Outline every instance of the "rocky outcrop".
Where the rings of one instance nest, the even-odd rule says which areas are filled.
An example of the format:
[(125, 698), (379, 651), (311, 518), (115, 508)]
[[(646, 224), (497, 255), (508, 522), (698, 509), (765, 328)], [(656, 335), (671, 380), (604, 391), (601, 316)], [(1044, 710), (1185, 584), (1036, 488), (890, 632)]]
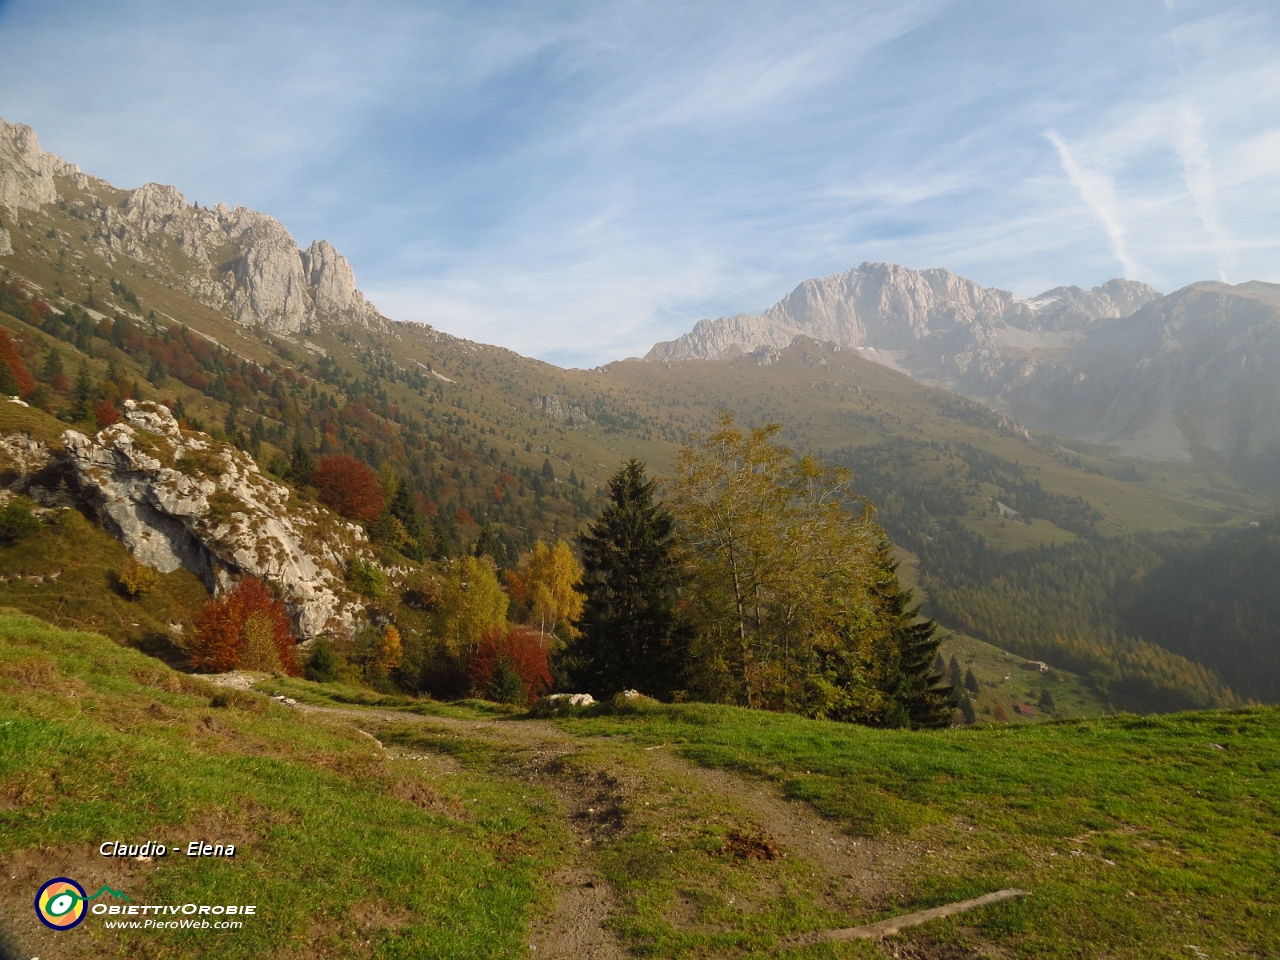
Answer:
[(41, 149), (34, 131), (28, 126), (0, 121), (0, 206), (15, 210), (35, 210), (58, 199), (57, 177), (66, 177), (81, 187), (88, 186), (88, 178), (75, 166)]
[(139, 561), (164, 573), (184, 567), (201, 576), (212, 591), (243, 575), (262, 577), (279, 585), (303, 639), (315, 636), (337, 622), (350, 627), (363, 615), (361, 603), (344, 586), (345, 563), (352, 558), (375, 559), (361, 528), (343, 521), (319, 505), (294, 502), (287, 488), (263, 476), (250, 456), (200, 433), (182, 430), (167, 408), (157, 404), (125, 401), (125, 419), (91, 437), (69, 430), (62, 436), (67, 462), (81, 497), (95, 509), (102, 523), (123, 541)]
[(11, 237), (7, 229), (0, 228), (0, 256), (6, 256), (11, 255), (15, 252), (12, 246)]
[(590, 421), (583, 409), (579, 406), (566, 403), (557, 395), (536, 396), (531, 401), (533, 407), (551, 419), (568, 423), (572, 425), (589, 423)]
[(155, 240), (178, 247), (192, 264), (180, 277), (188, 292), (213, 308), (227, 311), (236, 321), (247, 326), (262, 326), (276, 333), (294, 334), (325, 322), (380, 327), (385, 321), (357, 288), (354, 273), (348, 261), (325, 241), (316, 241), (304, 253), (285, 227), (272, 217), (243, 207), (194, 207), (173, 187), (149, 183), (130, 193), (121, 205), (97, 207), (90, 213), (101, 225), (97, 236), (104, 245), (144, 262), (157, 261)]
[[(293, 334), (326, 322), (381, 327), (386, 322), (357, 288), (352, 267), (327, 241), (315, 241), (304, 253), (281, 222), (257, 211), (224, 205), (208, 208), (191, 205), (175, 187), (149, 183), (127, 193), (123, 200), (106, 199), (108, 191), (95, 190), (79, 169), (40, 149), (30, 128), (0, 120), (0, 207), (35, 210), (60, 199), (57, 177), (67, 177), (96, 197), (89, 203), (71, 198), (76, 214), (92, 225), (91, 239), (108, 259), (120, 253), (171, 276), (194, 298), (248, 326), (261, 326), (278, 333)], [(188, 260), (175, 274), (171, 257), (175, 248)], [(6, 233), (0, 237), (0, 256), (11, 252)]]
[(1116, 278), (1089, 291), (1076, 286), (1056, 287), (1022, 303), (1030, 313), (1016, 325), (1029, 330), (1058, 331), (1087, 330), (1101, 320), (1129, 317), (1148, 303), (1160, 298), (1160, 294), (1147, 284)]

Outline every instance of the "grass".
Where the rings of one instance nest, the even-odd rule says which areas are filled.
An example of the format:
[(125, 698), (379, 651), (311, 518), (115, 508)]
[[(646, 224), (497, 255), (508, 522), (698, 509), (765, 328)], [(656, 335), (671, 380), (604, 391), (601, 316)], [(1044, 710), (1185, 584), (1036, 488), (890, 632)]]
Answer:
[(129, 558), (129, 551), (108, 532), (73, 509), (56, 508), (41, 513), (41, 527), (32, 535), (11, 546), (0, 546), (0, 575), (10, 579), (0, 582), (0, 605), (15, 608), (58, 626), (99, 632), (175, 663), (183, 656), (174, 643), (182, 638), (170, 632), (169, 624), (178, 624), (188, 634), (208, 594), (197, 576), (183, 569), (158, 576), (156, 586), (138, 599), (131, 599), (119, 588), (116, 577)]
[[(28, 917), (31, 890), (54, 872), (121, 887), (137, 902), (254, 902), (260, 906), (252, 925), (216, 940), (191, 932), (119, 933), (87, 921), (72, 941), (82, 955), (167, 957), (529, 957), (530, 927), (551, 911), (550, 876), (567, 865), (607, 883), (615, 898), (609, 928), (636, 956), (678, 959), (711, 957), (974, 957), (976, 946), (1026, 958), (1109, 957), (1124, 960), (1190, 955), (1189, 944), (1211, 956), (1273, 956), (1279, 951), (1275, 822), (1280, 815), (1280, 709), (1257, 709), (959, 729), (933, 733), (877, 730), (707, 705), (601, 707), (538, 725), (494, 704), (411, 701), (347, 687), (265, 677), (258, 689), (347, 710), (345, 717), (284, 708), (253, 692), (224, 693), (214, 708), (214, 688), (96, 635), (63, 631), (13, 612), (0, 617), (0, 915)], [(745, 859), (736, 849), (808, 831), (779, 800), (762, 815), (757, 782), (807, 806), (887, 860), (857, 868), (885, 874), (879, 890), (851, 898), (843, 879), (793, 844), (789, 855)], [(937, 923), (887, 942), (777, 948), (782, 938), (891, 916), (1012, 886), (1028, 889), (1032, 897)], [(236, 842), (236, 859), (105, 862), (93, 852), (102, 839), (181, 841)], [(731, 772), (725, 781), (705, 781), (697, 767)], [(32, 918), (19, 936), (44, 937)]]
[[(1025, 668), (1025, 658), (1012, 655), (992, 645), (960, 633), (946, 633), (939, 650), (948, 663), (953, 655), (960, 661), (962, 671), (972, 669), (980, 687), (978, 694), (970, 694), (979, 722), (991, 721), (997, 705), (1016, 723), (1097, 717), (1113, 712), (1086, 678), (1055, 667), (1045, 674)], [(1036, 707), (1042, 690), (1048, 688), (1056, 705), (1052, 713), (1039, 711), (1035, 718), (1025, 719), (1014, 712), (1014, 705), (1021, 703)]]
[[(7, 866), (36, 851), (41, 873), (75, 868), (87, 879), (102, 871), (138, 903), (258, 903), (258, 915), (241, 930), (215, 938), (194, 931), (118, 935), (91, 918), (75, 933), (77, 948), (99, 956), (258, 958), (272, 956), (523, 957), (522, 928), (546, 895), (541, 875), (559, 842), (537, 791), (463, 773), (440, 785), (408, 764), (390, 764), (350, 726), (324, 724), (246, 693), (224, 709), (210, 708), (212, 688), (94, 634), (65, 632), (17, 614), (0, 614), (0, 858)], [(102, 840), (179, 842), (198, 837), (240, 846), (235, 860), (167, 857), (162, 864), (104, 863), (93, 852)], [(3, 913), (15, 919), (30, 916), (30, 885), (42, 876), (4, 886)], [(17, 930), (37, 947), (44, 941), (33, 920)], [(511, 837), (534, 838), (511, 855)], [(52, 956), (65, 942), (33, 951)]]
[(929, 734), (873, 730), (714, 706), (650, 707), (618, 715), (559, 720), (559, 726), (578, 735), (625, 737), (634, 744), (671, 744), (695, 763), (765, 778), (861, 835), (911, 838), (926, 847), (902, 906), (917, 909), (1017, 885), (1034, 896), (980, 916), (949, 921), (957, 931), (967, 926), (1023, 958), (1081, 957), (1150, 958), (1187, 955), (1189, 943), (1214, 955), (1274, 956), (1280, 951), (1277, 867), (1280, 857), (1274, 826), (1280, 809), (1280, 709), (1259, 709), (1139, 718), (1128, 716), (1042, 725), (956, 730)]

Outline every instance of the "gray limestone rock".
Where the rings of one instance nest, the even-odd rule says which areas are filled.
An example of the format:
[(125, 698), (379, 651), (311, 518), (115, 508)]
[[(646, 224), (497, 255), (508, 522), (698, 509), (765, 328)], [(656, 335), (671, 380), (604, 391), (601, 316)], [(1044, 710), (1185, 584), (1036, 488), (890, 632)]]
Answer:
[(139, 561), (165, 573), (184, 567), (201, 576), (212, 591), (226, 586), (237, 576), (252, 575), (279, 583), (302, 638), (314, 637), (336, 621), (350, 627), (363, 617), (361, 602), (344, 587), (344, 567), (352, 556), (376, 562), (362, 529), (344, 521), (318, 505), (293, 503), (288, 489), (263, 476), (250, 456), (203, 434), (181, 430), (167, 408), (157, 404), (125, 401), (125, 419), (91, 437), (69, 430), (62, 437), (70, 467), (84, 499), (95, 508), (104, 525), (119, 537)]
[(990, 393), (992, 381), (1000, 381), (1008, 363), (1028, 353), (1067, 345), (1071, 337), (1103, 320), (1127, 316), (1160, 295), (1150, 287), (1130, 281), (1113, 280), (1088, 292), (1077, 287), (1060, 287), (1024, 302), (1007, 291), (984, 287), (943, 269), (913, 270), (889, 263), (866, 263), (843, 274), (805, 281), (762, 315), (745, 314), (698, 322), (692, 331), (675, 340), (654, 345), (646, 360), (708, 359), (786, 348), (798, 334), (858, 350), (863, 356), (908, 373), (925, 382), (960, 388), (961, 392)]
[(58, 199), (56, 177), (67, 177), (80, 186), (87, 185), (88, 180), (76, 166), (67, 163), (55, 155), (41, 150), (34, 131), (28, 126), (0, 121), (0, 206), (15, 210), (35, 210)]
[[(170, 250), (175, 246), (189, 261), (176, 277), (189, 293), (215, 310), (225, 311), (240, 323), (290, 335), (323, 323), (351, 324), (379, 328), (386, 322), (357, 288), (351, 264), (326, 241), (316, 241), (303, 253), (285, 226), (267, 215), (242, 207), (203, 208), (193, 205), (173, 186), (149, 183), (129, 192), (122, 202), (74, 203), (80, 216), (93, 227), (93, 243), (108, 263), (121, 254), (166, 272), (171, 271)], [(59, 200), (58, 177), (71, 178), (79, 187), (88, 188), (91, 182), (77, 168), (41, 150), (30, 127), (0, 121), (0, 207), (35, 210)], [(0, 257), (12, 253), (9, 235), (0, 231)]]

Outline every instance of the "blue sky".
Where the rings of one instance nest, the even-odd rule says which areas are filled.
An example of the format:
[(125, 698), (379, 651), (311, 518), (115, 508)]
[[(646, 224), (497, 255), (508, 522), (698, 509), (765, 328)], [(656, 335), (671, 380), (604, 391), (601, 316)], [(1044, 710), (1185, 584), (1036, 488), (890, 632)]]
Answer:
[(153, 181), (175, 184), (191, 201), (250, 205), (280, 219), (302, 244), (326, 237), (353, 262), (360, 285), (384, 313), (568, 365), (588, 366), (639, 353), (690, 328), (698, 318), (764, 310), (804, 278), (843, 271), (867, 259), (943, 268), (1027, 296), (1057, 284), (1093, 285), (1122, 274), (1170, 290), (1200, 279), (1280, 281), (1280, 3), (1171, 0), (788, 2), (355, 2), (336, 0), (176, 3), (166, 0), (0, 0), (0, 117), (34, 126), (44, 147), (123, 188)]

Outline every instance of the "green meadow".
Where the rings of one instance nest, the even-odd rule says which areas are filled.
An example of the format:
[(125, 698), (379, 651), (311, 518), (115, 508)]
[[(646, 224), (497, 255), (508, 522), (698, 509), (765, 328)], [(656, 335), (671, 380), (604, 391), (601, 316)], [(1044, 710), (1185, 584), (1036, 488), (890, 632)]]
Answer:
[[(551, 957), (587, 895), (602, 907), (588, 917), (610, 956), (661, 957), (1262, 957), (1279, 955), (1280, 709), (1260, 708), (1148, 717), (1120, 716), (927, 732), (876, 730), (732, 708), (644, 701), (604, 705), (547, 721), (477, 702), (439, 704), (267, 676), (257, 686), (301, 701), (288, 707), (259, 692), (219, 689), (95, 634), (67, 632), (15, 613), (0, 620), (0, 916), (27, 957)], [(76, 931), (47, 932), (35, 922), (30, 898), (51, 876), (71, 876), (90, 889), (107, 882), (140, 903), (255, 903), (259, 912), (234, 931), (117, 931), (91, 915)], [(887, 940), (804, 944), (805, 935), (857, 925), (1014, 886), (1031, 895), (924, 925)], [(169, 856), (145, 862), (100, 857), (101, 841), (182, 843), (194, 839), (237, 844), (235, 859)]]

